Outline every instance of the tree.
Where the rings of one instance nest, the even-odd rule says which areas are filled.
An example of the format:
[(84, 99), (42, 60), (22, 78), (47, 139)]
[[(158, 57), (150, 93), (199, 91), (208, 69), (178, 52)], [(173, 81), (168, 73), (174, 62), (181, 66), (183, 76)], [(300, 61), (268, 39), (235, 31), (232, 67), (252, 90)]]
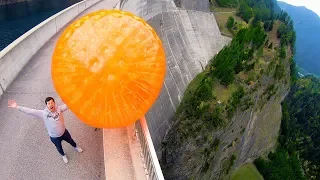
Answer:
[(265, 31), (271, 31), (273, 28), (274, 21), (272, 20), (268, 21), (267, 20), (264, 24), (264, 27)]
[[(290, 161), (292, 170), (295, 174), (297, 179), (303, 179), (299, 174), (301, 168), (299, 165), (301, 159), (306, 175), (307, 179), (312, 179), (311, 176), (315, 179), (320, 179), (320, 155), (319, 151), (320, 147), (320, 116), (319, 118), (320, 110), (320, 94), (318, 93), (320, 90), (320, 80), (313, 76), (307, 76), (302, 78), (296, 79), (296, 73), (295, 64), (292, 57), (291, 60), (291, 81), (295, 84), (293, 84), (289, 93), (283, 103), (282, 109), (281, 136), (280, 145), (287, 150), (290, 157), (291, 157)], [(297, 158), (297, 152), (302, 159)]]
[(264, 22), (270, 18), (270, 10), (266, 8), (261, 8), (255, 7), (253, 11), (254, 11), (255, 18), (254, 19), (255, 22), (259, 22), (260, 21)]
[(277, 37), (280, 38), (287, 33), (287, 26), (285, 24), (281, 23), (280, 27), (278, 29), (277, 33)]
[(227, 23), (227, 25), (226, 25), (229, 30), (233, 27), (234, 23), (234, 19), (233, 16), (229, 16)]
[(243, 0), (240, 4), (239, 13), (240, 16), (248, 23), (251, 18), (252, 18), (254, 14), (252, 8), (247, 5)]
[(290, 61), (291, 61), (290, 66), (290, 73), (291, 83), (293, 84), (297, 81), (298, 73), (296, 66), (296, 64), (293, 58), (291, 58)]
[(238, 1), (236, 0), (216, 0), (217, 4), (221, 7), (237, 7), (237, 5)]
[(296, 41), (296, 32), (294, 31), (289, 32), (291, 33), (290, 37), (291, 37), (289, 41), (291, 44), (291, 45), (295, 46), (294, 45)]
[(284, 148), (281, 147), (276, 150), (276, 152), (270, 152), (268, 155), (269, 162), (261, 158), (255, 159), (254, 163), (261, 174), (263, 175), (264, 179), (269, 180), (302, 180), (306, 179), (303, 175), (300, 164), (299, 160), (296, 154), (294, 154), (290, 155)]
[(288, 13), (282, 10), (281, 11), (279, 14), (277, 19), (278, 19), (283, 22), (286, 22), (287, 16), (288, 18)]
[(281, 46), (280, 51), (279, 57), (282, 59), (285, 59), (286, 57), (286, 50), (284, 46)]
[(274, 77), (274, 78), (278, 79), (282, 79), (284, 77), (285, 73), (285, 69), (282, 63), (281, 63), (277, 65), (275, 70)]

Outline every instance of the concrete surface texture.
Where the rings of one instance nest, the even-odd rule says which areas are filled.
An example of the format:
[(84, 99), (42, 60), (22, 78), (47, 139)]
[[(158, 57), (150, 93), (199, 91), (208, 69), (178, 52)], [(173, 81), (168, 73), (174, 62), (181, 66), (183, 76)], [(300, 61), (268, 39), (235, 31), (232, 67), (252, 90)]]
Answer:
[[(146, 116), (151, 136), (159, 158), (161, 158), (161, 142), (164, 136), (171, 124), (175, 112), (183, 96), (185, 90), (188, 85), (195, 76), (202, 71), (202, 67), (206, 66), (212, 57), (232, 40), (221, 35), (213, 13), (190, 10), (177, 9), (174, 1), (164, 0), (124, 0), (122, 4), (122, 9), (137, 14), (143, 18), (155, 29), (163, 44), (166, 53), (167, 69), (165, 81), (161, 92), (156, 102), (148, 112)], [(192, 6), (196, 4), (190, 4), (191, 1), (186, 0), (181, 2), (193, 9), (198, 9)], [(197, 3), (205, 4), (206, 0), (199, 0)], [(199, 7), (203, 10), (205, 5), (200, 5)]]
[(103, 140), (104, 154), (104, 158), (106, 169), (105, 174), (107, 180), (147, 180), (145, 169), (143, 166), (142, 160), (140, 155), (141, 151), (141, 147), (134, 134), (134, 129), (133, 125), (126, 128), (112, 129), (103, 129), (103, 136), (104, 142)]
[(210, 12), (210, 5), (209, 0), (175, 0), (175, 4), (179, 7), (183, 9), (189, 10), (193, 10), (206, 12)]
[(173, 0), (123, 0), (121, 9), (127, 11), (131, 12), (138, 16), (142, 17), (146, 21), (154, 16), (163, 12), (169, 11), (172, 10), (176, 10), (177, 8), (175, 5)]
[[(0, 179), (29, 180), (35, 179), (40, 180), (61, 179), (75, 180), (114, 179), (119, 180), (126, 179), (136, 179), (132, 173), (138, 171), (132, 168), (132, 158), (130, 154), (132, 152), (139, 156), (136, 151), (128, 149), (128, 135), (124, 129), (105, 131), (104, 136), (106, 139), (105, 148), (103, 148), (103, 138), (102, 129), (95, 131), (95, 128), (86, 125), (77, 119), (73, 113), (68, 111), (64, 114), (67, 128), (77, 144), (85, 150), (81, 153), (76, 152), (69, 144), (63, 141), (63, 147), (69, 160), (69, 164), (64, 164), (63, 160), (50, 140), (43, 123), (41, 120), (7, 107), (7, 99), (15, 99), (19, 105), (37, 109), (43, 109), (45, 105), (44, 102), (45, 97), (50, 96), (56, 98), (57, 104), (61, 104), (61, 100), (54, 89), (51, 78), (51, 58), (55, 44), (61, 32), (55, 35), (35, 54), (10, 85), (1, 97), (0, 104)], [(116, 4), (118, 0), (103, 0), (79, 15), (81, 15), (101, 9), (112, 9)], [(116, 176), (109, 178), (105, 176), (105, 172), (116, 172)], [(113, 160), (118, 157), (122, 157), (121, 164), (117, 166), (118, 161)], [(104, 165), (104, 154), (108, 161)], [(28, 47), (24, 47), (25, 51), (28, 51)], [(139, 170), (142, 171), (142, 164)], [(123, 169), (115, 169), (119, 167)]]

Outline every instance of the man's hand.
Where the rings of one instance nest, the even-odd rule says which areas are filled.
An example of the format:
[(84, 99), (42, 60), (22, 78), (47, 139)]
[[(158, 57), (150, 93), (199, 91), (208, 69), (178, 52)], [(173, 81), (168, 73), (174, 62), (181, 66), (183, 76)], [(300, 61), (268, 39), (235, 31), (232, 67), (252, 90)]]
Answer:
[(17, 104), (15, 100), (8, 100), (8, 107), (11, 108), (17, 108)]

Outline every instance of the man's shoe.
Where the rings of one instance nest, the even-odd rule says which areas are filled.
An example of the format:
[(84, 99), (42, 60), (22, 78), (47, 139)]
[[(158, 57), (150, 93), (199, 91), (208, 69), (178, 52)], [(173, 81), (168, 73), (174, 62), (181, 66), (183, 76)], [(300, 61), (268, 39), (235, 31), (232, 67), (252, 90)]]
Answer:
[(79, 152), (83, 152), (83, 148), (82, 150), (81, 148), (77, 146), (75, 149), (75, 150)]
[(65, 154), (64, 156), (62, 156), (64, 162), (67, 163), (68, 163), (68, 160)]

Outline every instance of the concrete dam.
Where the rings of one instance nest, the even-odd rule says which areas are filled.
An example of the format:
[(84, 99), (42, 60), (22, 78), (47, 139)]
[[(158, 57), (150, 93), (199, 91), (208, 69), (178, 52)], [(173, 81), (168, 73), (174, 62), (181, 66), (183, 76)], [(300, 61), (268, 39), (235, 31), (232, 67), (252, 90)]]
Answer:
[(167, 65), (167, 70), (164, 84), (160, 94), (157, 100), (146, 116), (151, 136), (159, 159), (161, 155), (161, 142), (167, 131), (170, 128), (175, 111), (179, 105), (187, 86), (198, 73), (200, 73), (214, 55), (218, 53), (223, 47), (232, 40), (228, 37), (222, 36), (213, 13), (209, 13), (209, 4), (208, 0), (183, 0), (174, 2), (173, 0), (123, 0), (119, 6), (122, 10), (131, 12), (145, 19), (156, 31), (162, 42), (165, 49)]

